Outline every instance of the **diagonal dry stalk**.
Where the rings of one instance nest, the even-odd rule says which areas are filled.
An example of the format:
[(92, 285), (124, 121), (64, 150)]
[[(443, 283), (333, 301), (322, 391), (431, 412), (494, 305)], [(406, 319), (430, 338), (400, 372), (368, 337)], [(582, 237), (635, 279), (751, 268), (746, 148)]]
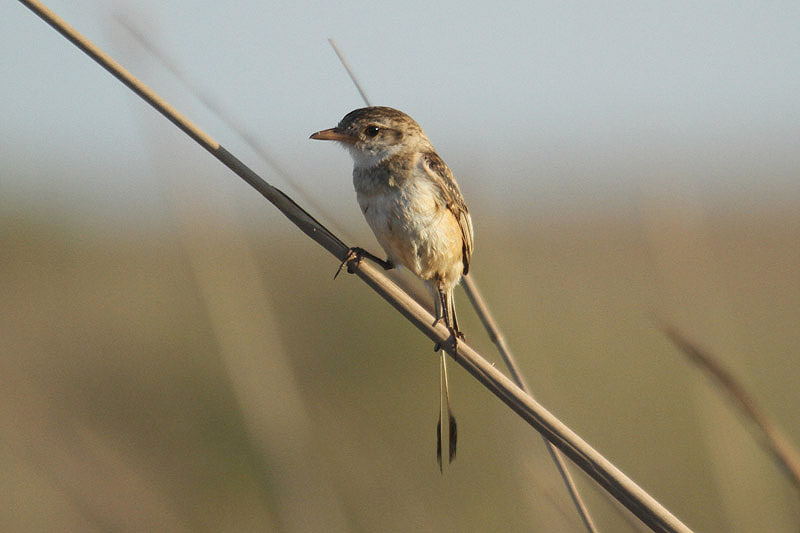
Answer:
[[(432, 315), (388, 279), (379, 268), (368, 262), (353, 262), (348, 267), (435, 343), (440, 343), (454, 359), (488, 389), (546, 438), (654, 531), (674, 531), (687, 532), (691, 530), (553, 415), (495, 368), (464, 342), (459, 342), (456, 352), (449, 332), (443, 324), (433, 325)], [(307, 235), (342, 262), (348, 255), (349, 247), (281, 191), (265, 181), (207, 134), (192, 123), (115, 61), (37, 0), (19, 0), (26, 6), (139, 96), (265, 197)]]
[[(468, 274), (462, 278), (462, 284), (474, 309), (479, 317), (491, 340), (495, 344), (515, 383), (526, 393), (532, 396), (530, 389), (520, 370), (516, 360), (506, 342), (481, 292), (472, 276)], [(575, 506), (582, 523), (589, 533), (595, 533), (597, 529), (589, 511), (576, 485), (563, 456), (553, 444), (544, 438), (544, 443), (554, 463)], [(333, 39), (328, 38), (330, 44), (367, 106), (372, 105), (350, 66), (342, 53)]]
[(761, 444), (774, 458), (796, 489), (800, 490), (800, 455), (780, 428), (760, 407), (755, 399), (723, 364), (708, 351), (701, 348), (685, 336), (676, 327), (665, 325), (661, 328), (670, 339), (688, 358), (709, 375), (736, 406), (751, 420), (759, 431)]
[(329, 43), (333, 49), (341, 63), (347, 72), (353, 83), (367, 106), (371, 106), (372, 105), (369, 100), (349, 64), (333, 39), (329, 38)]

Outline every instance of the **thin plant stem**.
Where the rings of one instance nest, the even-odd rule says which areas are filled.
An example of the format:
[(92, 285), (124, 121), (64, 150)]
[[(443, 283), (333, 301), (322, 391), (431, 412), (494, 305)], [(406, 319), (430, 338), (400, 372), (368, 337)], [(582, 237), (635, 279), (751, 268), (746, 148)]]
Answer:
[[(475, 281), (470, 275), (465, 275), (462, 284), (472, 305), (484, 326), (490, 339), (494, 343), (511, 374), (513, 381), (524, 391), (530, 395), (531, 391), (512, 353)], [(589, 533), (596, 533), (597, 530), (590, 513), (571, 474), (563, 457), (555, 446), (544, 438), (544, 443), (569, 493), (584, 526)], [(333, 39), (329, 37), (328, 41), (362, 97), (367, 107), (371, 105), (364, 91), (342, 53)]]
[[(464, 342), (459, 342), (456, 350), (449, 330), (442, 324), (433, 325), (432, 315), (387, 278), (379, 267), (367, 261), (358, 261), (349, 263), (348, 268), (396, 309), (435, 343), (439, 343), (463, 367), (490, 391), (563, 452), (576, 464), (654, 531), (687, 532), (692, 531), (665, 508), (571, 430)], [(23, 4), (113, 75), (272, 203), (303, 232), (341, 261), (345, 260), (350, 248), (280, 190), (269, 184), (206, 133), (191, 122), (115, 61), (37, 0), (19, 0)]]
[(329, 37), (328, 41), (339, 59), (342, 65), (347, 72), (356, 88), (359, 92), (363, 100), (368, 107), (372, 105), (361, 85), (358, 81), (353, 71), (346, 60), (344, 56), (333, 39)]
[(777, 425), (758, 404), (756, 400), (723, 364), (719, 359), (690, 340), (675, 327), (667, 325), (662, 328), (669, 339), (694, 363), (701, 369), (705, 371), (734, 404), (750, 419), (758, 430), (761, 444), (776, 461), (795, 488), (800, 490), (800, 454)]

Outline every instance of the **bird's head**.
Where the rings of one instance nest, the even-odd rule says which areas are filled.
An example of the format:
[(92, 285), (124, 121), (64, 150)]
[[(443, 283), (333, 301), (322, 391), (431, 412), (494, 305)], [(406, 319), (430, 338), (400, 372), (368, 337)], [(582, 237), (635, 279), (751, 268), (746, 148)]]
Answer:
[(333, 128), (311, 134), (310, 139), (339, 141), (351, 153), (356, 167), (371, 168), (383, 160), (401, 152), (425, 149), (432, 149), (430, 142), (422, 129), (411, 117), (400, 111), (388, 107), (372, 106), (351, 111)]

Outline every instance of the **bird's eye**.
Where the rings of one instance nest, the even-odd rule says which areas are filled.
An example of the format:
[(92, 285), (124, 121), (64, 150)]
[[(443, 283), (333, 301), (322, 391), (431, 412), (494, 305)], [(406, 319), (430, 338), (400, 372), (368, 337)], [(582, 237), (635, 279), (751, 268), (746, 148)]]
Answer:
[(369, 125), (365, 130), (365, 134), (370, 137), (374, 137), (379, 133), (380, 129), (379, 127), (374, 125)]

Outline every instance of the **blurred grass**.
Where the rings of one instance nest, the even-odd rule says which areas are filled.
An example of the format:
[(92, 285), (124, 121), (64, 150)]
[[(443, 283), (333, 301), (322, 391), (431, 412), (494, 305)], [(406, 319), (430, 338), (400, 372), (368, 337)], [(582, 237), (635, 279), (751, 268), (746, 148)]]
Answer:
[[(286, 482), (297, 469), (285, 450), (253, 436), (235, 377), (236, 356), (223, 359), (212, 316), (183, 241), (170, 227), (150, 232), (105, 229), (96, 233), (67, 221), (32, 215), (6, 215), (0, 227), (0, 399), (1, 528), (8, 531), (109, 529), (144, 529), (155, 523), (162, 530), (316, 530), (284, 509), (294, 506), (331, 512), (333, 530), (577, 531), (581, 529), (537, 435), (459, 369), (452, 372), (453, 403), (460, 423), (459, 458), (443, 477), (436, 468), (434, 438), (438, 392), (436, 359), (428, 342), (352, 276), (332, 281), (336, 263), (297, 233), (259, 224), (246, 235), (276, 322), (262, 357), (286, 357), (291, 383), (265, 381), (261, 408), (267, 421), (266, 441), (304, 438), (296, 452), (313, 470), (287, 502)], [(480, 218), (474, 271), (539, 400), (688, 524), (701, 531), (796, 531), (800, 518), (796, 494), (711, 387), (668, 342), (649, 318), (655, 315), (671, 321), (723, 358), (796, 442), (800, 441), (797, 355), (800, 313), (800, 216), (797, 211), (703, 212), (697, 226), (671, 225), (667, 211), (597, 212), (558, 219)], [(602, 531), (633, 530), (612, 506), (589, 488), (589, 498)], [(468, 342), (494, 357), (462, 292), (456, 295)], [(692, 241), (694, 227), (703, 229), (697, 248), (680, 244)], [(285, 398), (282, 386), (300, 399), (295, 405)], [(292, 425), (308, 423), (299, 434)]]

